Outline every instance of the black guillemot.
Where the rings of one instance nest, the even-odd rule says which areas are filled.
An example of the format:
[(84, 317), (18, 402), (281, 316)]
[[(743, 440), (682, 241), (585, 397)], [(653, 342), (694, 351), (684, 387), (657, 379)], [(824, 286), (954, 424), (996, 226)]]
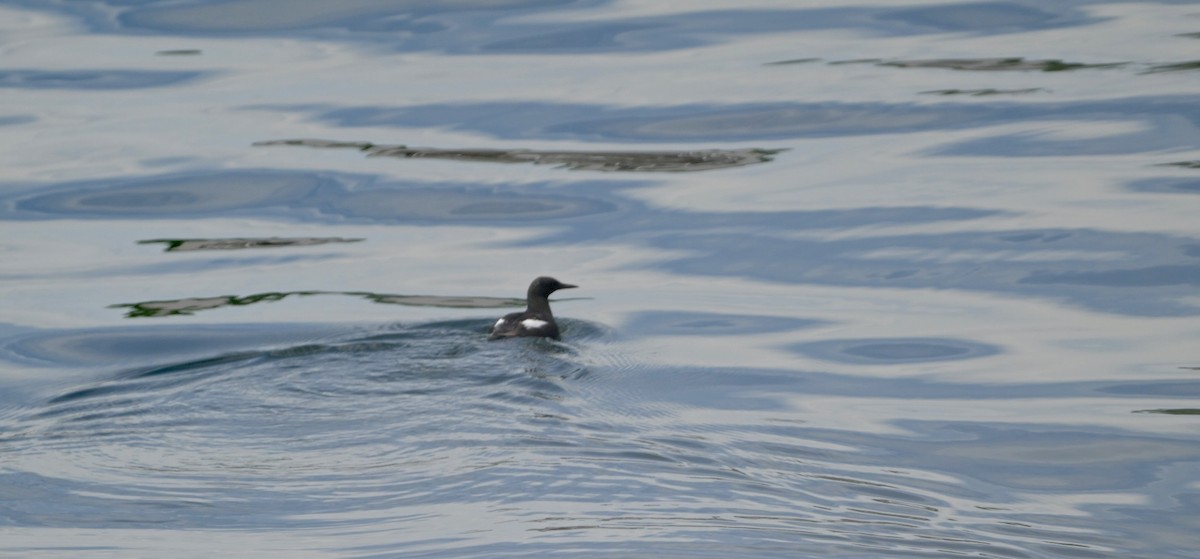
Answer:
[(578, 287), (575, 285), (565, 284), (553, 278), (542, 276), (533, 280), (528, 289), (527, 296), (527, 307), (525, 311), (508, 314), (496, 321), (489, 330), (489, 340), (513, 337), (545, 337), (557, 340), (560, 336), (558, 327), (551, 312), (547, 296), (558, 290)]

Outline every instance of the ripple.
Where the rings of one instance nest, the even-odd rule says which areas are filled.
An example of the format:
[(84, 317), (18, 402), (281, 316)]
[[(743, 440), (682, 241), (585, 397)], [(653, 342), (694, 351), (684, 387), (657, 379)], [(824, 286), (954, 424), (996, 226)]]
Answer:
[(16, 208), (25, 211), (72, 217), (125, 217), (205, 215), (240, 209), (285, 205), (300, 201), (328, 182), (318, 175), (288, 172), (249, 172), (235, 171), (195, 175), (167, 176), (126, 182), (106, 183), (90, 183), (62, 188), (56, 193), (35, 196), (17, 201)]
[(132, 362), (153, 363), (199, 355), (237, 351), (243, 348), (268, 347), (331, 336), (336, 330), (329, 326), (297, 324), (285, 325), (225, 324), (176, 326), (171, 328), (149, 327), (104, 328), (57, 331), (35, 331), (6, 337), (0, 347), (5, 357), (22, 363), (49, 364), (58, 366), (99, 367), (127, 365)]
[[(435, 546), (448, 556), (492, 556), (512, 539), (510, 531), (447, 529), (445, 525), (471, 514), (537, 537), (515, 555), (543, 554), (549, 545), (611, 551), (612, 538), (637, 533), (637, 553), (679, 552), (681, 538), (716, 556), (794, 557), (799, 556), (924, 556), (951, 553), (998, 557), (1036, 557), (1043, 546), (1099, 549), (1104, 540), (1083, 535), (1070, 524), (1075, 511), (1018, 527), (1009, 519), (1029, 519), (1037, 507), (999, 488), (925, 468), (934, 454), (992, 482), (1036, 489), (1039, 480), (1017, 480), (1010, 468), (1035, 464), (1089, 470), (1091, 478), (1066, 488), (1105, 489), (1104, 483), (1144, 484), (1154, 460), (1139, 461), (1136, 480), (1120, 477), (1141, 450), (1186, 461), (1196, 454), (1187, 445), (1123, 439), (1123, 455), (1106, 457), (1102, 437), (1066, 436), (1082, 456), (1047, 463), (1055, 436), (1023, 437), (1029, 433), (944, 425), (955, 444), (944, 444), (936, 428), (905, 439), (816, 428), (777, 397), (800, 389), (808, 400), (827, 390), (861, 393), (862, 379), (808, 379), (791, 371), (664, 369), (639, 365), (605, 340), (606, 329), (582, 320), (562, 321), (568, 344), (530, 338), (489, 343), (482, 334), (490, 320), (470, 319), (339, 331), (336, 335), (231, 349), (215, 342), (206, 354), (125, 368), (94, 381), (63, 387), (40, 402), (0, 417), (0, 446), (7, 456), (0, 482), (21, 488), (0, 504), (0, 514), (18, 524), (48, 527), (279, 530), (392, 534), (380, 552), (420, 554), (426, 534), (446, 534)], [(917, 338), (842, 341), (855, 359), (958, 359), (979, 347), (959, 340)], [(652, 317), (681, 330), (743, 326), (785, 330), (806, 325), (748, 316), (668, 313)], [(64, 337), (56, 347), (94, 347), (93, 353), (117, 353), (171, 332), (169, 327), (87, 343), (85, 334)]]
[[(311, 219), (316, 215), (339, 220), (351, 219), (381, 223), (492, 223), (521, 224), (586, 216), (618, 210), (618, 204), (600, 198), (541, 192), (551, 185), (481, 187), (456, 184), (384, 182), (375, 176), (302, 172), (263, 169), (257, 170), (162, 175), (133, 180), (106, 180), (47, 185), (35, 190), (48, 193), (13, 197), (10, 213), (16, 218), (141, 218), (227, 216), (241, 213)], [(167, 243), (205, 242), (212, 249), (212, 240), (166, 239)], [(250, 242), (260, 246), (271, 240), (229, 239), (223, 241)]]
[(461, 222), (482, 221), (518, 221), (560, 219), (613, 211), (615, 206), (607, 202), (583, 198), (540, 194), (534, 195), (496, 192), (486, 189), (448, 188), (434, 189), (377, 190), (350, 193), (329, 202), (323, 207), (324, 211), (353, 218), (364, 218), (376, 221), (389, 221), (404, 220)]
[(622, 330), (626, 335), (691, 335), (712, 336), (745, 335), (787, 331), (818, 327), (831, 324), (827, 321), (770, 316), (714, 313), (650, 311), (632, 313), (626, 320)]
[(999, 354), (1002, 350), (996, 346), (965, 340), (942, 338), (879, 338), (875, 339), (850, 339), (807, 342), (789, 346), (793, 351), (809, 357), (846, 363), (863, 364), (898, 364), (949, 361), (980, 358)]

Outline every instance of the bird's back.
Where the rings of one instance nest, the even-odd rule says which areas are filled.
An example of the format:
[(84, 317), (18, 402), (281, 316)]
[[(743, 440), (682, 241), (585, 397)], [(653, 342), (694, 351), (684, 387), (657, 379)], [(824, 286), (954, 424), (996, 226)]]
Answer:
[(557, 325), (552, 316), (543, 316), (528, 312), (511, 313), (497, 320), (489, 330), (489, 340), (511, 337), (546, 337), (559, 340), (559, 331)]

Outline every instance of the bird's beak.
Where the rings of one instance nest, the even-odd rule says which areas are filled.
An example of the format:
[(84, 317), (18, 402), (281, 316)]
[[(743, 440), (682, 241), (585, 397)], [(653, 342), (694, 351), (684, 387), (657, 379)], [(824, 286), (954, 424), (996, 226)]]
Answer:
[(557, 289), (564, 289), (575, 288), (579, 287), (577, 285), (567, 284), (560, 284)]

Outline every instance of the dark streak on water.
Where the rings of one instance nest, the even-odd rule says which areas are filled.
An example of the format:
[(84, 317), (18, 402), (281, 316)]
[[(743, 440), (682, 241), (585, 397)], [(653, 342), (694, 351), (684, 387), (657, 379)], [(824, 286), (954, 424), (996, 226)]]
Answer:
[(337, 237), (315, 238), (311, 237), (289, 238), (269, 237), (271, 238), (233, 238), (211, 239), (155, 239), (139, 240), (137, 244), (152, 244), (161, 243), (165, 245), (164, 252), (185, 252), (203, 250), (231, 250), (311, 246), (332, 243), (347, 243), (363, 241), (365, 239), (348, 239)]
[(400, 305), (451, 308), (473, 308), (482, 309), (520, 307), (527, 303), (524, 299), (464, 295), (456, 296), (412, 295), (362, 292), (313, 291), (271, 292), (242, 295), (198, 296), (189, 298), (112, 304), (108, 307), (128, 309), (126, 318), (138, 318), (192, 315), (198, 312), (228, 307), (242, 307), (259, 303), (280, 301), (289, 298), (299, 298), (324, 295), (341, 295), (365, 299), (375, 303)]
[(312, 139), (256, 141), (254, 146), (300, 146), (318, 148), (354, 149), (365, 153), (370, 157), (389, 157), (401, 159), (445, 159), (459, 161), (498, 163), (529, 163), (537, 165), (549, 165), (572, 170), (615, 172), (690, 172), (714, 170), (769, 162), (780, 150), (756, 149), (727, 150), (717, 149), (678, 151), (562, 151), (519, 149), (448, 149), (375, 144), (367, 142), (353, 142)]

